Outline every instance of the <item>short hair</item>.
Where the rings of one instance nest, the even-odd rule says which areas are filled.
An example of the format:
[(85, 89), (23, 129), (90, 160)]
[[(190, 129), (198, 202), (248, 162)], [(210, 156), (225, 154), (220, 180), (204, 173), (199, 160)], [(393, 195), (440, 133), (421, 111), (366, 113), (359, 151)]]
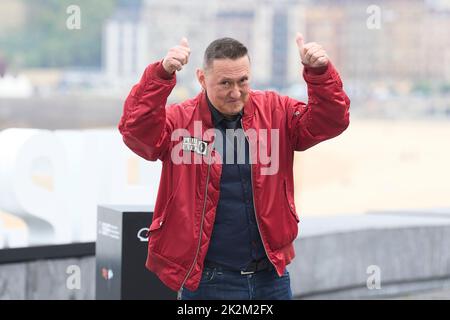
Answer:
[(203, 65), (204, 69), (211, 67), (213, 60), (218, 59), (230, 59), (235, 60), (242, 57), (246, 56), (250, 59), (247, 48), (240, 42), (232, 38), (226, 37), (224, 38), (217, 39), (210, 43), (205, 51)]

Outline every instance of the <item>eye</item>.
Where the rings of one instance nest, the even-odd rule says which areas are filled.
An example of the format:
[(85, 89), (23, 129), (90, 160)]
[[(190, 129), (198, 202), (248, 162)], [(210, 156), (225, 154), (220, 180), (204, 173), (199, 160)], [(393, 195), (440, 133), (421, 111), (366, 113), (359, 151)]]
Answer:
[(247, 76), (244, 77), (239, 80), (239, 84), (242, 86), (247, 85), (248, 81), (249, 80)]

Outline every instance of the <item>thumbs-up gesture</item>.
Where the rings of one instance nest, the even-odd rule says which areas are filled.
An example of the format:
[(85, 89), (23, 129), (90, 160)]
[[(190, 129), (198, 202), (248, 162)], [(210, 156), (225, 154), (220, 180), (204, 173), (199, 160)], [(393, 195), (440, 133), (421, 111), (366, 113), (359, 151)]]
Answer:
[(184, 65), (188, 63), (189, 56), (190, 54), (190, 50), (189, 45), (187, 40), (184, 36), (181, 40), (180, 44), (170, 49), (167, 54), (163, 60), (162, 64), (164, 69), (170, 74), (176, 71), (180, 71)]
[(298, 47), (301, 60), (305, 65), (313, 68), (325, 66), (329, 63), (329, 59), (324, 49), (318, 44), (314, 42), (304, 43), (304, 39), (302, 33), (297, 33), (296, 42)]

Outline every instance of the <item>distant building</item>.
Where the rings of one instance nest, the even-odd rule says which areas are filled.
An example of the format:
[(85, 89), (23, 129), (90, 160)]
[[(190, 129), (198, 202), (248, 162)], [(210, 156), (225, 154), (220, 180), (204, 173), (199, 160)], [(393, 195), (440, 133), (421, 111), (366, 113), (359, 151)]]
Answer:
[[(186, 1), (180, 0), (161, 1), (157, 0), (145, 0), (139, 4), (118, 7), (117, 11), (106, 24), (104, 30), (104, 68), (109, 77), (123, 80), (124, 77), (138, 77), (149, 63), (163, 58), (169, 48), (177, 44), (184, 35), (188, 38), (192, 51), (189, 64), (184, 68), (185, 72), (179, 74), (179, 80), (190, 88), (194, 88), (196, 81), (193, 77), (196, 68), (201, 67), (204, 51), (210, 42), (221, 37), (233, 37), (248, 46), (252, 58), (253, 82), (263, 86), (283, 87), (299, 77), (298, 69), (300, 65), (295, 43), (295, 32), (304, 24), (298, 11), (301, 6), (298, 1), (282, 1), (275, 4), (271, 1), (243, 0), (238, 3), (221, 0), (213, 0), (206, 2), (199, 0)], [(291, 13), (290, 6), (295, 6), (297, 11)], [(293, 62), (297, 68), (292, 67)]]
[(142, 7), (139, 3), (134, 5), (124, 6), (118, 8), (113, 16), (107, 21), (103, 31), (103, 67), (106, 74), (110, 80), (118, 79), (122, 80), (132, 78), (136, 78), (137, 75), (142, 72), (148, 63), (148, 51), (149, 45), (148, 26), (141, 17)]
[[(306, 26), (307, 34), (311, 36), (310, 40), (318, 42), (324, 45), (333, 61), (339, 69), (343, 77), (363, 83), (367, 83), (381, 81), (387, 83), (396, 83), (400, 81), (450, 81), (450, 38), (447, 33), (450, 28), (450, 1), (436, 0), (380, 0), (375, 3), (370, 0), (342, 0), (338, 1), (324, 0), (318, 0), (308, 4), (306, 12)], [(371, 29), (367, 25), (367, 20), (373, 14), (366, 10), (372, 5), (376, 5), (380, 10), (380, 28)]]
[(27, 8), (24, 1), (12, 0), (0, 0), (0, 36), (2, 36), (10, 34), (12, 30), (18, 29), (24, 25), (26, 21)]
[[(216, 38), (227, 36), (235, 38), (248, 46), (252, 60), (253, 83), (258, 87), (284, 88), (299, 84), (301, 65), (295, 38), (297, 30), (302, 32), (306, 42), (315, 41), (323, 46), (347, 83), (358, 85), (373, 83), (399, 84), (424, 80), (441, 82), (450, 81), (450, 38), (447, 33), (450, 28), (450, 6), (446, 0), (379, 0), (375, 4), (371, 0), (284, 0), (280, 1), (258, 0), (244, 0), (237, 2), (222, 0), (190, 0), (144, 0), (131, 5), (121, 6), (105, 26), (104, 37), (104, 58), (105, 70), (112, 78), (123, 79), (128, 77), (136, 79), (150, 62), (162, 59), (169, 48), (177, 44), (184, 35), (188, 38), (192, 51), (189, 63), (178, 77), (179, 82), (194, 92), (196, 87), (195, 69), (202, 65), (203, 53), (207, 45)], [(380, 28), (369, 28), (367, 22), (372, 13), (367, 9), (374, 5), (380, 10)]]
[(34, 90), (32, 85), (28, 78), (22, 75), (14, 76), (7, 74), (0, 78), (0, 98), (27, 98), (32, 96)]

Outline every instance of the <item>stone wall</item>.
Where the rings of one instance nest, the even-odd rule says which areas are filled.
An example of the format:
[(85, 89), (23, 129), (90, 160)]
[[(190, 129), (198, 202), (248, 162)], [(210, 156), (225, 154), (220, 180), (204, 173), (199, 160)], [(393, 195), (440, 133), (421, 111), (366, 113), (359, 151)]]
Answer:
[[(0, 299), (12, 299), (16, 300), (29, 299), (63, 300), (72, 299), (95, 299), (95, 256), (88, 257), (61, 259), (52, 259), (18, 263), (10, 263), (0, 265)], [(67, 281), (71, 275), (69, 267), (74, 265), (80, 267), (80, 289), (69, 289), (67, 285)]]

